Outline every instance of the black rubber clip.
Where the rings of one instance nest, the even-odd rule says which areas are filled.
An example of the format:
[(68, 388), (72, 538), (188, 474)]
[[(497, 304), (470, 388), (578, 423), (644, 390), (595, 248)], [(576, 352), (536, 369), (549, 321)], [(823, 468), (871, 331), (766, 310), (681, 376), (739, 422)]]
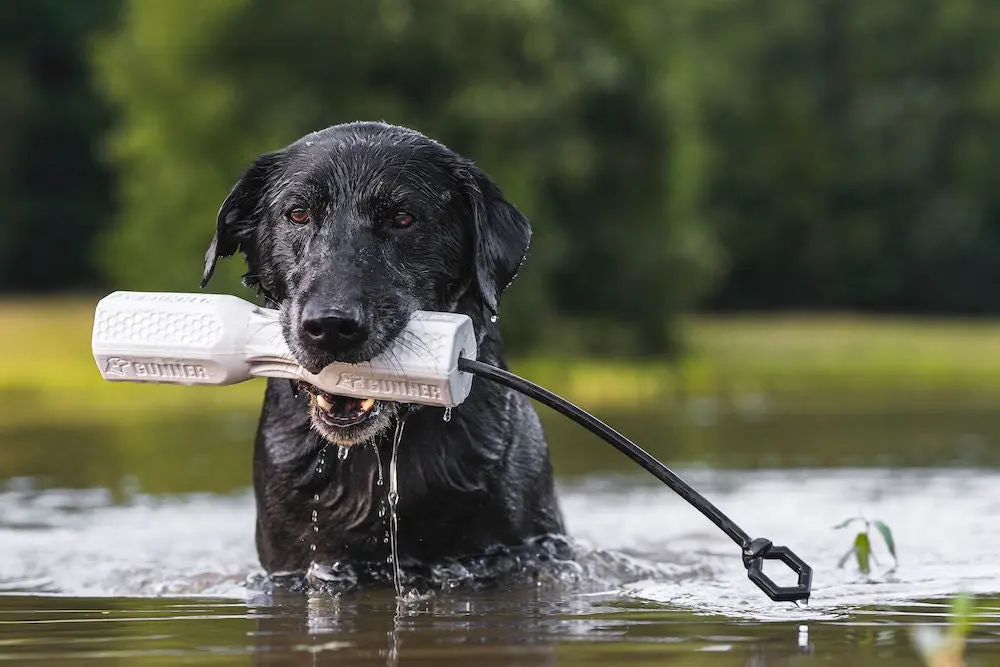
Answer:
[[(743, 547), (743, 563), (747, 570), (748, 578), (774, 601), (808, 602), (811, 592), (812, 568), (786, 546), (774, 546), (771, 541), (764, 538), (756, 538)], [(778, 560), (788, 566), (799, 577), (795, 586), (778, 586), (763, 570), (764, 560)]]

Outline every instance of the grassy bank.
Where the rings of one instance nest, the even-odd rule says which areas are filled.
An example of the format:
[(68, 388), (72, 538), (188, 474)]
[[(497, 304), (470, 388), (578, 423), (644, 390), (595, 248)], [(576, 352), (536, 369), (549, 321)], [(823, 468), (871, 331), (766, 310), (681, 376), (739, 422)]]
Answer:
[[(652, 360), (624, 362), (587, 359), (524, 358), (511, 361), (514, 370), (592, 409), (657, 406), (668, 410), (708, 399), (738, 409), (880, 409), (913, 404), (1000, 404), (1000, 321), (955, 321), (837, 316), (745, 316), (736, 317), (691, 317), (685, 324), (692, 351), (680, 363)], [(226, 408), (253, 410), (260, 400), (262, 381), (221, 388), (198, 388), (107, 383), (99, 378), (90, 351), (90, 336), (95, 298), (70, 298), (0, 302), (0, 426), (45, 419), (85, 420), (142, 418), (156, 412)]]

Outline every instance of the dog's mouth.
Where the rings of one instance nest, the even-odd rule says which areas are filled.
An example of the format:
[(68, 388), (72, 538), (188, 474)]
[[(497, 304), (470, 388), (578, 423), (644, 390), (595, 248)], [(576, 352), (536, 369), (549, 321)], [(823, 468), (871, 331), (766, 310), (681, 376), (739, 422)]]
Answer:
[(316, 419), (324, 425), (340, 428), (346, 428), (361, 425), (381, 412), (381, 402), (373, 398), (367, 398), (363, 399), (333, 394), (326, 392), (306, 383), (300, 383), (299, 388), (307, 392), (310, 397), (310, 405)]

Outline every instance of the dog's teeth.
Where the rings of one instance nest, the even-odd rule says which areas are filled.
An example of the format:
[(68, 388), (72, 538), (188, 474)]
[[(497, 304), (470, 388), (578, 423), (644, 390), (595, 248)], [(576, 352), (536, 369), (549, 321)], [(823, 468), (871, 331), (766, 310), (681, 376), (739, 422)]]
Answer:
[(369, 398), (362, 400), (360, 404), (363, 410), (367, 412), (373, 408), (375, 404), (375, 398)]
[(325, 397), (321, 395), (316, 395), (315, 399), (320, 408), (325, 411), (330, 411), (333, 406)]

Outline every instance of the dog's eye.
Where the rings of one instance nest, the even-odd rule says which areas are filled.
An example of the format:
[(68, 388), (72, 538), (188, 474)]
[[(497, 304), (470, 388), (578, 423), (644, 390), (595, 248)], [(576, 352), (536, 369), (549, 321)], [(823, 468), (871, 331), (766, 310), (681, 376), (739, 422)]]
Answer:
[(310, 218), (310, 214), (308, 210), (301, 207), (295, 207), (288, 211), (287, 216), (290, 221), (296, 224), (303, 224), (309, 222)]
[(401, 228), (405, 228), (411, 226), (414, 222), (413, 216), (405, 212), (397, 212), (392, 219), (394, 226)]

